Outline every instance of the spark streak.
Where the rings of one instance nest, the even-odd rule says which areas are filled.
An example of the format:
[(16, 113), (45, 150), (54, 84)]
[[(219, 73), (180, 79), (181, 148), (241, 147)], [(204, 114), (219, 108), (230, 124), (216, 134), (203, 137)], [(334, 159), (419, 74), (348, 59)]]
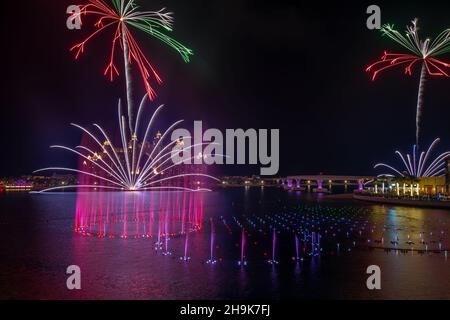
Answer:
[[(433, 141), (433, 142), (428, 149), (427, 152), (421, 152), (418, 162), (416, 162), (417, 156), (417, 150), (416, 146), (413, 146), (413, 160), (411, 163), (411, 155), (407, 154), (406, 157), (409, 161), (405, 161), (403, 154), (398, 151), (394, 153), (399, 156), (402, 161), (404, 165), (405, 171), (401, 171), (392, 166), (383, 163), (379, 163), (374, 166), (374, 168), (383, 167), (387, 168), (393, 171), (399, 176), (406, 177), (404, 176), (415, 177), (428, 177), (443, 176), (445, 171), (444, 167), (445, 165), (445, 159), (450, 156), (450, 151), (443, 152), (437, 157), (426, 167), (428, 158), (432, 151), (434, 147), (441, 140), (438, 138)], [(382, 174), (381, 176), (393, 176), (390, 174)]]

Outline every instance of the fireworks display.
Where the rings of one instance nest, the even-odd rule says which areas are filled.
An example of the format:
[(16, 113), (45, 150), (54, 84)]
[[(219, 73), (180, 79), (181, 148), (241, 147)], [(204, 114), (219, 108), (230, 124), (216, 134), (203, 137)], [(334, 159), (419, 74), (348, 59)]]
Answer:
[[(150, 143), (148, 139), (154, 120), (163, 106), (156, 109), (143, 132), (140, 128), (140, 123), (143, 116), (146, 100), (154, 100), (156, 94), (150, 82), (154, 81), (160, 84), (162, 80), (131, 33), (131, 27), (139, 30), (161, 41), (177, 51), (185, 62), (189, 62), (192, 51), (165, 33), (172, 31), (173, 16), (171, 12), (166, 12), (164, 8), (158, 11), (140, 11), (134, 0), (111, 0), (111, 6), (104, 0), (89, 0), (87, 4), (80, 6), (79, 17), (91, 15), (98, 18), (94, 25), (97, 29), (84, 40), (71, 48), (75, 53), (76, 60), (84, 52), (86, 44), (105, 29), (114, 28), (110, 55), (104, 72), (112, 82), (119, 73), (116, 62), (118, 46), (122, 49), (125, 75), (128, 116), (123, 115), (121, 99), (118, 104), (118, 129), (120, 133), (120, 141), (117, 148), (104, 129), (95, 123), (95, 133), (77, 124), (71, 124), (83, 132), (91, 144), (82, 144), (74, 148), (58, 145), (50, 147), (68, 151), (78, 156), (82, 161), (81, 168), (52, 167), (41, 169), (34, 172), (53, 171), (62, 171), (79, 174), (79, 180), (76, 185), (64, 185), (40, 191), (45, 192), (73, 188), (137, 191), (154, 190), (209, 191), (200, 187), (201, 182), (197, 181), (196, 189), (191, 188), (188, 179), (194, 177), (199, 178), (203, 177), (218, 180), (212, 176), (201, 173), (181, 173), (175, 167), (182, 165), (186, 159), (178, 162), (172, 161), (174, 153), (181, 153), (199, 145), (194, 145), (184, 148), (183, 138), (164, 144), (167, 137), (181, 121), (174, 122), (163, 134), (159, 133), (156, 142)], [(139, 70), (147, 93), (141, 101), (136, 118), (134, 114), (134, 108), (130, 65), (135, 62)]]
[(449, 77), (450, 71), (450, 63), (445, 62), (436, 58), (446, 53), (450, 52), (450, 28), (443, 31), (432, 41), (428, 38), (422, 41), (419, 35), (418, 19), (414, 19), (411, 26), (407, 26), (406, 36), (395, 30), (393, 25), (384, 25), (381, 30), (383, 34), (396, 42), (409, 51), (409, 53), (390, 53), (386, 51), (380, 60), (367, 67), (366, 71), (372, 73), (372, 80), (375, 80), (380, 73), (388, 69), (398, 66), (404, 66), (405, 74), (411, 75), (413, 67), (421, 65), (421, 69), (417, 101), (416, 120), (416, 146), (419, 142), (420, 122), (423, 106), (424, 85), (426, 80), (427, 75), (432, 76), (440, 76)]
[(98, 34), (107, 29), (114, 29), (110, 54), (104, 73), (113, 81), (115, 76), (119, 76), (119, 71), (116, 65), (116, 52), (118, 47), (122, 48), (124, 64), (124, 71), (126, 79), (128, 114), (130, 128), (134, 121), (131, 82), (131, 74), (130, 66), (133, 60), (139, 69), (148, 97), (152, 100), (157, 96), (151, 84), (151, 81), (161, 84), (162, 80), (152, 65), (146, 57), (131, 31), (131, 27), (140, 30), (166, 44), (177, 51), (181, 56), (185, 62), (189, 62), (190, 57), (193, 53), (192, 50), (186, 47), (165, 33), (172, 31), (173, 18), (171, 12), (166, 12), (164, 8), (158, 11), (138, 11), (139, 7), (136, 5), (135, 0), (111, 0), (113, 6), (109, 6), (104, 0), (89, 0), (88, 4), (80, 6), (80, 16), (90, 15), (98, 17), (94, 25), (97, 29), (81, 42), (72, 47), (70, 50), (75, 52), (76, 60), (84, 52), (86, 44)]
[[(147, 141), (156, 117), (163, 106), (158, 107), (148, 122), (143, 136), (139, 139), (138, 134), (142, 131), (139, 126), (146, 100), (149, 96), (145, 95), (140, 105), (137, 118), (132, 130), (133, 135), (127, 134), (127, 118), (123, 115), (120, 99), (118, 105), (118, 124), (120, 132), (120, 148), (115, 147), (105, 130), (97, 124), (93, 124), (99, 134), (96, 134), (77, 124), (72, 124), (88, 136), (94, 147), (84, 144), (73, 148), (57, 145), (51, 147), (74, 153), (82, 159), (85, 167), (90, 169), (76, 169), (60, 167), (51, 167), (38, 170), (34, 173), (45, 171), (62, 171), (79, 174), (83, 177), (93, 178), (94, 182), (87, 184), (67, 185), (46, 189), (40, 192), (53, 191), (63, 189), (76, 188), (136, 191), (155, 190), (210, 191), (199, 188), (195, 189), (187, 187), (186, 183), (175, 185), (171, 182), (191, 177), (212, 179), (218, 181), (215, 177), (201, 173), (174, 173), (174, 168), (183, 164), (184, 159), (177, 162), (172, 161), (174, 153), (182, 153), (203, 144), (195, 144), (184, 147), (182, 141), (191, 137), (184, 137), (166, 144), (164, 142), (174, 129), (182, 120), (174, 122), (159, 138), (155, 145), (151, 145)], [(195, 155), (191, 160), (200, 155)], [(181, 143), (176, 149), (175, 146)]]
[[(397, 151), (394, 153), (399, 156), (406, 170), (401, 171), (387, 164), (381, 163), (376, 164), (373, 168), (383, 167), (387, 168), (391, 170), (397, 175), (403, 177), (407, 176), (412, 177), (430, 177), (441, 176), (445, 175), (445, 159), (450, 156), (450, 151), (445, 152), (441, 154), (433, 160), (431, 162), (428, 166), (427, 162), (429, 157), (435, 145), (441, 140), (438, 138), (433, 141), (433, 142), (428, 149), (427, 152), (422, 152), (418, 156), (418, 151), (416, 145), (413, 146), (412, 156), (408, 153), (405, 157), (401, 152)], [(391, 174), (382, 174), (378, 176), (394, 176)]]

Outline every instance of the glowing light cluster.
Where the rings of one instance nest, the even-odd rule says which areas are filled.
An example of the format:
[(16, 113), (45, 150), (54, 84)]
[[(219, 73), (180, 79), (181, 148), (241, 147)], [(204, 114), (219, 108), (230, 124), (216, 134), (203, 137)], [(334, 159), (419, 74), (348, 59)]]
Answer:
[[(405, 156), (397, 150), (395, 154), (399, 156), (403, 163), (406, 170), (402, 171), (399, 170), (394, 167), (387, 164), (381, 163), (376, 164), (373, 168), (383, 167), (387, 168), (391, 170), (397, 175), (403, 177), (407, 176), (414, 177), (430, 177), (441, 176), (445, 175), (445, 159), (450, 156), (450, 151), (445, 152), (441, 154), (437, 157), (428, 165), (426, 164), (434, 146), (441, 140), (438, 138), (433, 141), (433, 142), (428, 149), (427, 152), (421, 152), (419, 157), (417, 153), (417, 148), (415, 144), (413, 147), (412, 157), (409, 153)], [(395, 175), (389, 174), (382, 174), (378, 176), (393, 176)]]

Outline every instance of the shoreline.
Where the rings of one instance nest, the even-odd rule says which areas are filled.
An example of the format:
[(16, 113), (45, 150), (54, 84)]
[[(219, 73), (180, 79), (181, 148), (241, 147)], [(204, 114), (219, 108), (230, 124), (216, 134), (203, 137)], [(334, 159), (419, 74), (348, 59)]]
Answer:
[(381, 197), (367, 196), (353, 194), (352, 197), (355, 200), (376, 203), (399, 205), (413, 207), (436, 208), (442, 209), (446, 209), (450, 210), (450, 202), (446, 201), (429, 201), (417, 200), (397, 199), (393, 199)]

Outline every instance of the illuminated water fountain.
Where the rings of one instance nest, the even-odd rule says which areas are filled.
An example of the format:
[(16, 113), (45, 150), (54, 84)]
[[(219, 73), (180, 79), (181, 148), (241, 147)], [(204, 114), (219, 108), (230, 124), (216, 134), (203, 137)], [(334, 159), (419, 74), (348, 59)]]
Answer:
[(188, 250), (189, 236), (189, 232), (186, 232), (185, 234), (184, 251), (184, 256), (180, 257), (180, 260), (185, 261), (189, 261), (191, 259), (188, 255)]
[[(154, 246), (155, 250), (163, 250), (168, 253), (169, 239), (184, 234), (186, 225), (191, 225), (190, 233), (201, 229), (203, 217), (203, 196), (201, 192), (153, 191), (153, 192), (81, 192), (77, 193), (75, 216), (75, 232), (83, 236), (90, 236), (129, 239), (151, 239), (156, 235), (156, 240)], [(188, 201), (181, 203), (182, 197)]]
[(242, 266), (246, 266), (247, 265), (247, 261), (245, 259), (245, 243), (246, 245), (245, 238), (245, 229), (246, 228), (242, 227), (241, 240), (241, 254), (239, 262), (238, 260), (238, 265)]
[(271, 264), (276, 264), (280, 263), (276, 260), (276, 230), (274, 227), (273, 231), (272, 240), (272, 259), (268, 261)]
[(214, 259), (214, 238), (215, 234), (213, 220), (211, 217), (210, 222), (211, 227), (210, 244), (210, 259), (205, 263), (210, 264), (216, 264), (217, 262), (218, 261)]

